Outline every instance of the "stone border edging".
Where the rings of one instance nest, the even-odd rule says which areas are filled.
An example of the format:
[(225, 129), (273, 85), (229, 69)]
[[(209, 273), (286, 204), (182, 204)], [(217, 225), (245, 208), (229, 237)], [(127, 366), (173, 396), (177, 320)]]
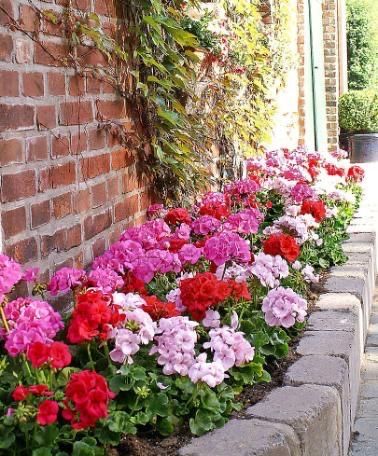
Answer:
[(376, 230), (370, 208), (363, 203), (348, 229), (350, 237), (342, 246), (349, 258), (346, 264), (331, 269), (324, 286), (324, 293), (320, 295), (314, 312), (310, 315), (307, 328), (297, 347), (297, 351), (301, 356), (288, 370), (284, 378), (285, 386), (274, 389), (260, 402), (248, 408), (244, 419), (233, 419), (222, 428), (194, 440), (178, 451), (181, 456), (347, 456), (358, 402), (361, 363), (374, 294), (377, 262)]

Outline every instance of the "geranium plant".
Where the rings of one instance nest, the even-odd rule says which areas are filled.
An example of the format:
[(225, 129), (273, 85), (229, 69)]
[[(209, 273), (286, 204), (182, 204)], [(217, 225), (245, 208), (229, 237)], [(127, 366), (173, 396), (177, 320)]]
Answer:
[[(311, 283), (319, 281), (320, 269), (344, 261), (341, 244), (360, 195), (358, 183), (364, 175), (360, 167), (350, 167), (341, 156), (298, 150), (280, 150), (247, 161), (247, 178), (227, 184), (222, 192), (208, 192), (191, 208), (166, 208), (157, 203), (148, 210), (149, 220), (140, 226), (126, 229), (118, 240), (85, 271), (66, 267), (58, 270), (47, 284), (35, 284), (33, 297), (13, 298), (12, 289), (21, 280), (36, 281), (36, 271), (24, 271), (18, 263), (4, 255), (0, 256), (1, 345), (0, 378), (0, 450), (15, 455), (102, 455), (112, 446), (117, 446), (124, 436), (146, 430), (168, 435), (178, 431), (187, 422), (192, 433), (198, 435), (223, 425), (232, 412), (241, 408), (236, 398), (244, 386), (270, 380), (269, 363), (287, 355), (291, 338), (303, 328), (308, 310), (307, 295)], [(71, 293), (72, 306), (62, 315), (47, 301)]]

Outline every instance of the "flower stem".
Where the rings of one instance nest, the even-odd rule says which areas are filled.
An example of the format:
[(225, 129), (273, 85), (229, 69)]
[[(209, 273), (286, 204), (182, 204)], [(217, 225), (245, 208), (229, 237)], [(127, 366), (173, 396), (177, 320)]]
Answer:
[(89, 363), (92, 370), (95, 370), (95, 367), (94, 362), (92, 356), (91, 348), (89, 342), (87, 345), (87, 352), (89, 359), (90, 363)]
[(0, 306), (0, 311), (1, 319), (4, 325), (4, 327), (7, 333), (9, 333), (10, 329), (4, 312), (3, 303), (1, 303)]

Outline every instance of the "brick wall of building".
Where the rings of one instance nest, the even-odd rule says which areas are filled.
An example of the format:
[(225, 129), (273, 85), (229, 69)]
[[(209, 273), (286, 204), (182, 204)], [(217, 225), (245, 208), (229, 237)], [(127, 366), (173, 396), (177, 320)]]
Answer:
[(338, 6), (338, 0), (327, 0), (323, 2), (323, 31), (324, 49), (325, 71), (326, 104), (327, 114), (327, 122), (328, 144), (329, 150), (335, 150), (338, 146), (338, 136), (339, 132), (338, 121), (338, 100), (340, 91), (339, 84), (339, 29)]
[[(43, 273), (50, 274), (57, 266), (68, 265), (82, 266), (89, 263), (95, 255), (101, 254), (126, 226), (142, 220), (151, 198), (146, 180), (138, 179), (136, 158), (132, 150), (122, 147), (116, 137), (108, 131), (98, 128), (99, 120), (114, 120), (131, 130), (134, 126), (124, 102), (109, 84), (95, 79), (88, 74), (77, 75), (73, 69), (65, 67), (58, 59), (67, 57), (67, 47), (62, 26), (49, 23), (40, 16), (36, 9), (61, 12), (69, 0), (32, 0), (0, 0), (0, 141), (2, 250), (20, 262), (39, 266)], [(115, 13), (108, 10), (112, 2), (104, 0), (71, 0), (78, 13), (96, 11), (111, 29), (113, 21), (109, 17)], [(84, 48), (82, 57), (88, 64), (98, 66), (105, 63), (103, 56), (90, 48)], [(37, 41), (43, 42), (43, 49)], [(26, 35), (19, 27), (31, 35)]]

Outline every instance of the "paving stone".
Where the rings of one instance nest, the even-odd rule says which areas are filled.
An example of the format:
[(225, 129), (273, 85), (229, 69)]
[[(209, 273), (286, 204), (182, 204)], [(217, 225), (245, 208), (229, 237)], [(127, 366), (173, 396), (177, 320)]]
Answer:
[(375, 418), (378, 424), (378, 397), (374, 397), (374, 398), (365, 399), (361, 399), (360, 402), (358, 410), (358, 415), (359, 417), (370, 418), (375, 417)]
[(348, 367), (345, 361), (341, 358), (331, 356), (312, 355), (303, 357), (290, 366), (284, 378), (284, 384), (294, 386), (306, 384), (316, 384), (336, 387), (338, 391), (341, 403), (343, 424), (343, 454), (347, 454), (351, 435), (351, 425), (354, 421), (354, 416), (351, 416), (351, 402)]
[(324, 288), (326, 292), (334, 292), (332, 293), (338, 292), (349, 293), (353, 294), (359, 298), (363, 298), (364, 294), (365, 282), (363, 278), (339, 277), (330, 275), (325, 281)]
[(234, 455), (243, 456), (300, 456), (301, 454), (299, 441), (293, 429), (285, 424), (275, 423), (254, 419), (248, 420), (232, 420), (226, 424), (223, 428), (198, 438), (193, 439), (189, 444), (179, 450), (179, 456), (230, 456)]
[(352, 444), (352, 446), (351, 450), (349, 454), (351, 456), (377, 456), (378, 454), (378, 443), (370, 442), (357, 442)]
[(296, 387), (286, 386), (274, 390), (262, 401), (251, 407), (246, 411), (254, 418), (266, 419), (287, 424), (293, 428), (300, 439), (302, 456), (339, 456), (342, 452), (342, 437), (341, 433), (342, 417), (340, 399), (336, 389), (327, 386), (313, 385), (303, 385)]
[(362, 442), (371, 441), (377, 441), (378, 431), (378, 422), (377, 417), (360, 417), (362, 418), (357, 418), (355, 422), (354, 431), (357, 435), (355, 435), (355, 439), (357, 442), (362, 441)]
[(361, 303), (359, 299), (355, 295), (348, 293), (324, 293), (320, 295), (316, 304), (316, 307), (322, 310), (338, 310), (342, 311), (347, 310), (359, 314), (361, 309)]
[(372, 230), (372, 232), (351, 233), (349, 239), (343, 242), (345, 243), (343, 244), (354, 243), (367, 243), (374, 244), (376, 241), (376, 235), (374, 230)]
[(362, 382), (360, 390), (360, 398), (364, 399), (377, 398), (378, 398), (378, 382), (364, 381), (366, 382)]
[(357, 332), (339, 331), (306, 331), (303, 337), (300, 341), (297, 347), (297, 353), (301, 355), (320, 355), (337, 356), (342, 358), (347, 362), (349, 373), (349, 380), (351, 399), (351, 416), (355, 416), (357, 408), (360, 380), (360, 372), (362, 353), (361, 355), (359, 334)]
[(373, 363), (369, 362), (371, 363), (364, 363), (361, 373), (362, 380), (363, 382), (368, 381), (374, 381), (378, 382), (378, 363)]

